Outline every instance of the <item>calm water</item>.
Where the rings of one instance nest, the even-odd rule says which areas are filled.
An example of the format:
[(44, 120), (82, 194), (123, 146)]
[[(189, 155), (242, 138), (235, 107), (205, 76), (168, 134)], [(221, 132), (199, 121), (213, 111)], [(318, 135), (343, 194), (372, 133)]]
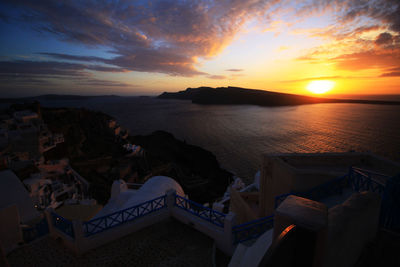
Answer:
[(164, 130), (172, 133), (178, 138), (202, 147), (213, 152), (223, 167), (245, 178), (253, 177), (254, 173), (261, 167), (261, 154), (276, 152), (340, 152), (353, 150), (358, 151), (370, 151), (395, 160), (400, 161), (400, 106), (369, 105), (353, 104), (320, 104), (291, 107), (225, 106), (206, 106), (193, 104), (188, 101), (166, 100), (147, 98), (126, 97), (122, 98), (93, 99), (84, 101), (56, 101), (41, 103), (45, 106), (63, 106), (82, 107), (102, 111), (114, 117), (133, 134), (147, 134), (157, 130)]

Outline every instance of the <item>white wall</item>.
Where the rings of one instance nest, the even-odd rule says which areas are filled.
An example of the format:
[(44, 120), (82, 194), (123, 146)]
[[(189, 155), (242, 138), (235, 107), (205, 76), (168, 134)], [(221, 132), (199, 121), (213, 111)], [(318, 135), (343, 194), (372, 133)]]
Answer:
[(6, 254), (10, 252), (14, 249), (18, 247), (18, 243), (23, 242), (22, 232), (20, 228), (20, 220), (17, 205), (11, 205), (11, 206), (0, 209), (0, 242)]
[(233, 244), (232, 226), (235, 224), (235, 215), (232, 213), (228, 214), (225, 219), (224, 227), (220, 227), (213, 224), (174, 205), (175, 201), (175, 190), (168, 190), (166, 200), (167, 208), (162, 209), (131, 221), (88, 237), (84, 236), (83, 226), (81, 221), (73, 221), (75, 238), (73, 239), (57, 229), (52, 225), (51, 216), (51, 209), (46, 210), (46, 214), (49, 225), (50, 234), (55, 238), (60, 238), (67, 247), (79, 255), (84, 253), (92, 249), (110, 242), (149, 226), (167, 219), (173, 217), (182, 222), (191, 226), (197, 230), (205, 234), (214, 239), (218, 248), (228, 255), (232, 255), (234, 249)]

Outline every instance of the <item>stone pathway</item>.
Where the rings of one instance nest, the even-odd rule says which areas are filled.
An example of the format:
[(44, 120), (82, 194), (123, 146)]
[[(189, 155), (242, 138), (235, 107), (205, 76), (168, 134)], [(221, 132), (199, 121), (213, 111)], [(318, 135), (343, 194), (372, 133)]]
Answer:
[[(9, 254), (7, 258), (9, 262), (10, 266), (86, 266), (84, 267), (94, 266), (98, 267), (107, 266), (212, 266), (212, 250), (213, 240), (209, 238), (205, 235), (173, 219), (153, 225), (115, 241), (93, 250), (79, 257), (75, 256), (72, 252), (63, 247), (61, 244), (49, 237), (36, 241), (29, 245), (16, 250)], [(224, 256), (219, 253), (218, 263), (223, 262), (224, 265), (229, 262), (229, 258)]]

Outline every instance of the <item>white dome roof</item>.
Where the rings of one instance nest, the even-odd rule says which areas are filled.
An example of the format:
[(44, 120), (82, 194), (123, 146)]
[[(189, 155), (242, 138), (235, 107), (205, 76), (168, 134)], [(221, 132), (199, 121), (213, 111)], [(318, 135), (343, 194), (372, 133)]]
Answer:
[(116, 196), (110, 199), (108, 203), (104, 207), (94, 218), (98, 218), (117, 211), (128, 208), (164, 195), (169, 190), (175, 190), (177, 194), (181, 196), (186, 196), (181, 186), (173, 179), (169, 177), (165, 176), (153, 176), (143, 184), (139, 190), (130, 190), (124, 191), (120, 193)]
[(137, 193), (142, 192), (150, 195), (154, 195), (153, 199), (154, 198), (164, 195), (168, 190), (173, 189), (175, 190), (177, 194), (183, 196), (185, 195), (183, 190), (181, 186), (173, 179), (169, 177), (165, 176), (154, 176), (144, 183), (141, 188), (137, 191)]

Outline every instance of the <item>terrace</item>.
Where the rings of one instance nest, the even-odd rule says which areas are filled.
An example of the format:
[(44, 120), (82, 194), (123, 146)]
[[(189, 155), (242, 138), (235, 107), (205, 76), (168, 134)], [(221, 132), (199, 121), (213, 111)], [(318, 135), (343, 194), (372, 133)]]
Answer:
[[(283, 194), (277, 195), (273, 198), (274, 213), (267, 216), (241, 223), (235, 213), (222, 213), (201, 205), (176, 194), (175, 190), (169, 190), (163, 195), (128, 208), (86, 221), (78, 220), (68, 220), (51, 210), (46, 211), (47, 219), (51, 236), (56, 239), (61, 240), (63, 244), (78, 255), (86, 255), (92, 251), (130, 235), (134, 232), (138, 233), (152, 225), (165, 223), (173, 218), (175, 223), (183, 223), (193, 228), (214, 240), (215, 247), (227, 255), (231, 255), (236, 251), (233, 258), (236, 262), (240, 262), (239, 258), (246, 254), (247, 250), (251, 251), (254, 247), (263, 247), (262, 256), (277, 239), (277, 235), (287, 226), (285, 217), (299, 224), (301, 229), (302, 225), (301, 220), (307, 219), (306, 225), (310, 226), (314, 224), (313, 218), (305, 215), (311, 207), (319, 207), (317, 230), (310, 229), (320, 235), (342, 228), (340, 218), (348, 218), (344, 221), (353, 221), (352, 225), (356, 225), (357, 231), (345, 228), (353, 233), (358, 232), (360, 236), (364, 236), (356, 246), (356, 250), (352, 256), (352, 262), (357, 259), (362, 248), (374, 237), (379, 223), (381, 229), (398, 230), (400, 221), (396, 199), (396, 195), (392, 191), (397, 189), (397, 176), (390, 177), (376, 172), (355, 167), (350, 167), (345, 174), (302, 191), (297, 191), (292, 188)], [(344, 241), (337, 245), (335, 239), (337, 235), (332, 235), (328, 242), (330, 247), (329, 252), (339, 249)], [(269, 170), (263, 170), (264, 175), (261, 179), (261, 193), (265, 182), (270, 176), (264, 176)], [(352, 236), (346, 232), (340, 235), (340, 240), (346, 240)], [(286, 178), (299, 179), (295, 172), (291, 172)], [(299, 173), (306, 171), (310, 173), (310, 168), (302, 168)], [(329, 212), (329, 220), (333, 220), (337, 224), (327, 224)], [(332, 160), (331, 155), (321, 155), (328, 158), (328, 161)], [(342, 205), (355, 207), (342, 209)], [(350, 194), (354, 192), (365, 192), (360, 194)], [(318, 160), (313, 160), (314, 164), (318, 165)], [(368, 223), (364, 222), (366, 217), (369, 217)], [(241, 256), (236, 256), (238, 248)], [(329, 173), (329, 168), (323, 170)], [(338, 198), (333, 202), (332, 197)], [(372, 163), (365, 165), (371, 167)], [(392, 166), (394, 171), (396, 166)]]
[[(50, 237), (46, 237), (42, 239), (18, 249), (9, 254), (7, 258), (9, 262), (10, 266), (119, 266), (212, 266), (213, 252), (213, 240), (205, 235), (195, 230), (189, 226), (174, 220), (170, 220), (152, 225), (102, 246), (94, 249), (85, 254), (78, 257), (71, 251), (67, 249), (59, 242)], [(230, 259), (219, 252), (216, 257), (217, 261), (217, 266), (226, 266)]]

